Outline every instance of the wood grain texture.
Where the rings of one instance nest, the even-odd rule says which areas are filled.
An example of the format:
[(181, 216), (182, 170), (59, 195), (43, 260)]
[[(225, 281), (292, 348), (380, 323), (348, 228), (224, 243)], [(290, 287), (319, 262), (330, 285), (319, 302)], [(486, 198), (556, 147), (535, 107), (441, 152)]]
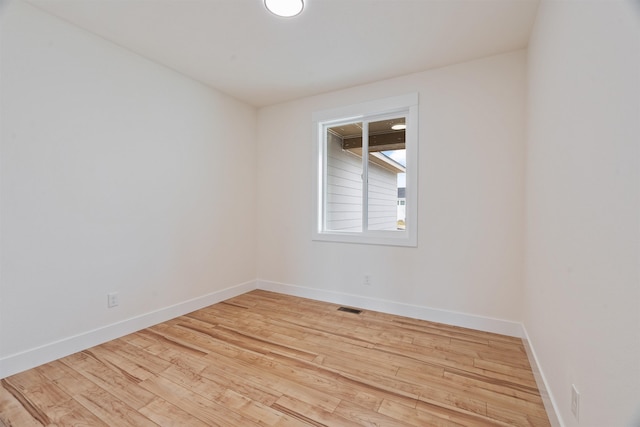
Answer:
[(243, 295), (24, 372), (0, 380), (0, 426), (261, 426), (275, 427), (322, 426), (550, 426), (520, 339), (364, 310), (360, 315), (338, 311), (338, 305), (262, 291), (253, 291)]

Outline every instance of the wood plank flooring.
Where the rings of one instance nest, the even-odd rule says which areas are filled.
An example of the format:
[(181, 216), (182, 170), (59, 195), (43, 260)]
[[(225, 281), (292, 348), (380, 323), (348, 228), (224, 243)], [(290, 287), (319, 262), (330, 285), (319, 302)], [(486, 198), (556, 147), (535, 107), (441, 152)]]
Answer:
[(550, 426), (520, 339), (363, 310), (361, 314), (338, 311), (337, 305), (262, 291), (254, 291), (33, 369), (0, 380), (0, 426), (243, 426)]

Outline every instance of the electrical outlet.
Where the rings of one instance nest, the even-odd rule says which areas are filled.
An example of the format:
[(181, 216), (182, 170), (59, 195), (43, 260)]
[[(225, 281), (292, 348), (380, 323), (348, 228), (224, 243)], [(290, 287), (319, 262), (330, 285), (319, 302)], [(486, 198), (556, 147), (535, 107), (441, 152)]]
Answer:
[(572, 384), (571, 393), (571, 410), (576, 419), (579, 419), (579, 403), (580, 395), (575, 385), (576, 384)]
[(108, 308), (112, 308), (118, 306), (119, 304), (119, 294), (116, 292), (112, 292), (114, 293), (110, 293), (107, 295), (108, 299)]
[(366, 275), (364, 276), (363, 285), (367, 286), (371, 285), (371, 277), (370, 275)]

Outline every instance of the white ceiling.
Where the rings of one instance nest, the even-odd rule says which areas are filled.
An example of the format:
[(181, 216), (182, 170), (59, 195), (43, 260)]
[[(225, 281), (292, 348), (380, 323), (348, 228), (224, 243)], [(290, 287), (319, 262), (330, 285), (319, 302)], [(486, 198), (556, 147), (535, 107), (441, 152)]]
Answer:
[(262, 0), (27, 0), (32, 4), (148, 58), (156, 61), (254, 106), (262, 106), (398, 76), (526, 47), (539, 0), (306, 0), (306, 9), (296, 18), (277, 18), (265, 10)]

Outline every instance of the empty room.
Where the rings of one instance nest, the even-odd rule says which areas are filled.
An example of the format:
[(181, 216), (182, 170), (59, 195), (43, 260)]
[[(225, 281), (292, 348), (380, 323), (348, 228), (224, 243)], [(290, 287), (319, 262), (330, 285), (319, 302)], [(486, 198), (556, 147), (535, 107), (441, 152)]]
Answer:
[(0, 426), (509, 426), (640, 427), (640, 1), (633, 0), (0, 0)]

